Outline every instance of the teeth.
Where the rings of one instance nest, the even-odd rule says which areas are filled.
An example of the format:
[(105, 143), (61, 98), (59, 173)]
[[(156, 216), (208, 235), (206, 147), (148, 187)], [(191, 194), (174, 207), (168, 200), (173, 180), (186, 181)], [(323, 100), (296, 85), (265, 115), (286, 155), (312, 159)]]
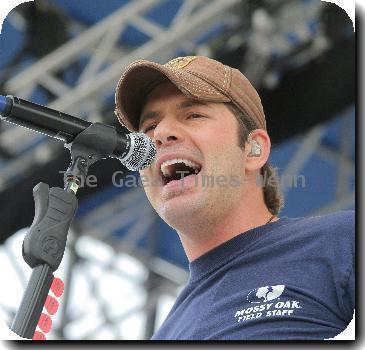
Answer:
[(162, 163), (161, 166), (161, 170), (164, 176), (170, 176), (172, 175), (168, 167), (173, 164), (179, 163), (183, 163), (188, 166), (194, 169), (200, 169), (199, 163), (198, 165), (197, 163), (181, 158), (175, 158), (177, 159), (168, 160)]

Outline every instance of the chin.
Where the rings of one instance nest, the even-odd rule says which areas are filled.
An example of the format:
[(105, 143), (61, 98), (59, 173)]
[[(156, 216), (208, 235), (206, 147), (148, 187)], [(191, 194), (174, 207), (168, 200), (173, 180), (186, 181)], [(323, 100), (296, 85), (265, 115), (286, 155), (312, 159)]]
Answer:
[(192, 198), (193, 196), (190, 197), (182, 195), (179, 195), (163, 202), (158, 205), (155, 209), (160, 217), (169, 225), (174, 228), (178, 228), (182, 225), (186, 226), (187, 220), (191, 220), (197, 215), (201, 216), (202, 210), (204, 207), (202, 197), (198, 200)]

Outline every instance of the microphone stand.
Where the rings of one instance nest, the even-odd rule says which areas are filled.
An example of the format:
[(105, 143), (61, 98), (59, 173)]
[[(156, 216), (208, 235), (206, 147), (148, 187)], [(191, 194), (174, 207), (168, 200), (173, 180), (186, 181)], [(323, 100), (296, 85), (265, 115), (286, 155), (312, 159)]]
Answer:
[(99, 160), (111, 156), (117, 145), (118, 140), (115, 128), (101, 123), (94, 123), (76, 136), (73, 141), (64, 146), (70, 150), (71, 156), (71, 163), (65, 174), (64, 181), (64, 188), (54, 187), (50, 189), (48, 185), (44, 183), (37, 184), (32, 191), (35, 202), (35, 216), (32, 224), (23, 242), (22, 249), (22, 254), (25, 261), (33, 270), (18, 310), (11, 326), (11, 330), (23, 338), (32, 339), (54, 277), (53, 272), (57, 270), (62, 260), (66, 245), (68, 231), (76, 212), (78, 203), (76, 195), (77, 191), (86, 178), (90, 166)]

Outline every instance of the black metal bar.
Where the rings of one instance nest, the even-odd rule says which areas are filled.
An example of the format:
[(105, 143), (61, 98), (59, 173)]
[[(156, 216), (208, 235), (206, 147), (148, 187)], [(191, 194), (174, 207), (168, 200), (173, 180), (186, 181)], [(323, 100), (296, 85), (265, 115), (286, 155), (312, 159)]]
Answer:
[(37, 266), (33, 270), (30, 279), (22, 299), (20, 306), (11, 326), (11, 330), (23, 338), (32, 339), (44, 305), (50, 288), (54, 277), (51, 269), (47, 264)]

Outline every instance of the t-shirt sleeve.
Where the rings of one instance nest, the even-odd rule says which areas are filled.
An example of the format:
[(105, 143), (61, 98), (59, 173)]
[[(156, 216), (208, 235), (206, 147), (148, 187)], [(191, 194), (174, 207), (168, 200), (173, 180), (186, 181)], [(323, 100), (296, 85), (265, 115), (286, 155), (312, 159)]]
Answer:
[(353, 314), (355, 306), (355, 273), (354, 264), (352, 264), (349, 274), (348, 280), (344, 287), (344, 290), (342, 302), (343, 307), (346, 317), (347, 320), (351, 321)]
[(341, 245), (341, 249), (343, 250), (342, 259), (344, 259), (343, 266), (347, 266), (344, 274), (344, 278), (342, 282), (343, 290), (341, 303), (344, 314), (349, 323), (352, 319), (355, 306), (355, 281), (356, 277), (355, 270), (355, 211), (348, 211), (344, 213), (342, 218), (343, 226), (342, 235), (338, 235), (342, 238)]

